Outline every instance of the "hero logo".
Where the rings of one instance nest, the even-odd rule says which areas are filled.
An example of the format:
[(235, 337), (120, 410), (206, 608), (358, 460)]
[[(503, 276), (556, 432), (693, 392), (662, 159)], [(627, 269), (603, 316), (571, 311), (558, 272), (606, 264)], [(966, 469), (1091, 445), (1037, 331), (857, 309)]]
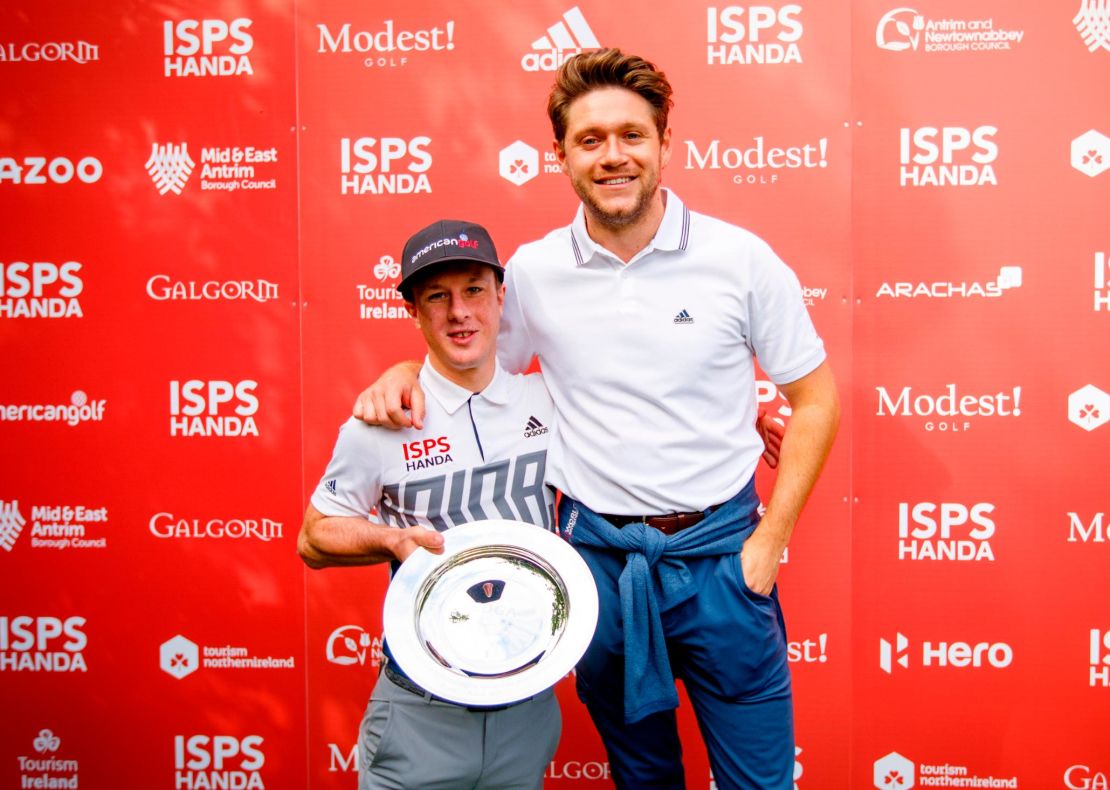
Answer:
[(431, 168), (433, 160), (427, 148), (431, 143), (431, 137), (420, 136), (409, 139), (394, 137), (362, 137), (354, 139), (345, 137), (340, 140), (341, 195), (353, 194), (415, 194), (432, 192), (427, 172)]
[[(995, 523), (989, 516), (995, 509), (994, 504), (980, 503), (969, 506), (957, 503), (912, 503), (902, 502), (899, 506), (899, 533), (898, 560), (919, 560), (994, 561), (994, 556), (989, 539), (995, 534)], [(966, 537), (953, 537), (953, 527), (962, 528), (960, 532), (966, 532)]]
[(1076, 512), (1069, 512), (1070, 524), (1069, 536), (1067, 542), (1082, 542), (1105, 543), (1110, 542), (1110, 522), (1104, 526), (1104, 512), (1097, 512), (1088, 525), (1085, 525)]
[(770, 6), (732, 6), (721, 8), (707, 7), (707, 64), (712, 65), (802, 63), (802, 57), (797, 43), (803, 35), (803, 26), (798, 17), (802, 11), (801, 5), (789, 4), (777, 9)]
[(21, 261), (0, 264), (0, 317), (13, 318), (59, 318), (82, 317), (83, 313), (78, 298), (83, 290), (83, 281), (77, 273), (82, 267), (82, 263), (71, 261), (60, 264), (38, 261), (30, 263)]
[[(221, 380), (208, 381), (198, 380), (170, 381), (170, 436), (217, 436), (240, 437), (259, 435), (254, 416), (258, 412), (259, 401), (254, 392), (257, 386), (257, 381), (247, 380), (234, 383)], [(234, 414), (221, 413), (221, 407), (233, 405)]]
[(999, 150), (993, 138), (999, 132), (995, 126), (985, 125), (971, 129), (960, 127), (900, 128), (900, 183), (901, 187), (941, 186), (968, 186), (997, 185), (997, 179), (992, 164), (996, 161)]
[[(958, 395), (956, 384), (948, 384), (941, 395), (920, 394), (916, 396), (910, 386), (902, 387), (895, 398), (884, 386), (877, 386), (878, 400), (877, 416), (929, 417), (924, 426), (926, 431), (958, 432), (970, 430), (971, 422), (959, 418), (979, 416), (1016, 417), (1022, 415), (1020, 407), (1022, 388), (1016, 385), (1008, 392), (1001, 391), (992, 394), (974, 395)], [(935, 417), (957, 419), (931, 419)]]
[(450, 444), (446, 435), (436, 438), (427, 438), (404, 444), (402, 448), (407, 472), (453, 462), (450, 453)]
[[(1007, 643), (999, 642), (993, 643), (981, 642), (974, 644), (963, 642), (934, 642), (926, 641), (922, 643), (921, 662), (922, 667), (949, 667), (964, 668), (969, 667), (980, 668), (987, 665), (997, 669), (1009, 667), (1013, 660), (1013, 650)], [(888, 674), (893, 673), (895, 665), (908, 669), (910, 664), (910, 639), (897, 632), (894, 643), (880, 637), (880, 668)]]
[(330, 635), (326, 645), (326, 657), (329, 662), (342, 666), (367, 666), (368, 658), (370, 666), (377, 667), (381, 664), (382, 650), (382, 642), (380, 637), (374, 637), (358, 625), (350, 624), (335, 629)]
[(253, 48), (253, 37), (247, 30), (253, 21), (246, 18), (237, 18), (229, 22), (219, 19), (190, 19), (177, 21), (165, 20), (163, 24), (164, 52), (164, 77), (237, 76), (243, 74), (253, 75), (251, 62), (247, 55)]
[(1110, 630), (1100, 632), (1098, 629), (1090, 629), (1090, 687), (1097, 687), (1110, 688)]
[(1071, 765), (1065, 772), (1063, 779), (1065, 787), (1071, 790), (1110, 790), (1110, 784), (1105, 773), (1093, 769), (1086, 765)]
[(264, 789), (265, 785), (259, 773), (265, 762), (265, 756), (261, 748), (264, 739), (256, 734), (241, 738), (225, 735), (177, 735), (174, 739), (174, 762), (175, 772), (174, 787), (186, 790), (207, 790), (211, 788), (234, 788), (238, 790)]
[(82, 628), (86, 623), (86, 617), (74, 616), (63, 619), (51, 616), (18, 616), (14, 617), (0, 616), (0, 671), (63, 672), (88, 671), (82, 651), (87, 647), (88, 639)]
[[(448, 20), (442, 27), (394, 32), (394, 20), (385, 20), (383, 29), (376, 32), (365, 30), (351, 31), (351, 23), (346, 23), (333, 34), (326, 24), (317, 24), (320, 35), (317, 53), (357, 52), (368, 56), (362, 61), (365, 68), (406, 66), (408, 60), (407, 53), (454, 50), (455, 21)], [(395, 58), (394, 53), (406, 53)]]
[(89, 156), (83, 157), (76, 162), (66, 157), (49, 158), (38, 156), (26, 156), (21, 161), (11, 157), (0, 157), (0, 184), (7, 180), (17, 184), (66, 184), (74, 179), (87, 184), (95, 183), (102, 177), (103, 166), (97, 158)]

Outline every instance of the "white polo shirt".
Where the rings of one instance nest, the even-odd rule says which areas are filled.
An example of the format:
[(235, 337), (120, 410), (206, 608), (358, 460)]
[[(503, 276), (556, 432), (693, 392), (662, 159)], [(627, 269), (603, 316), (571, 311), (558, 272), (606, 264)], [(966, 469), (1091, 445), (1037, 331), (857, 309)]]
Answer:
[(440, 530), (477, 520), (503, 518), (528, 522), (551, 529), (553, 524), (553, 495), (545, 483), (546, 454), (554, 415), (550, 398), (540, 375), (511, 375), (498, 365), (491, 383), (476, 395), (439, 375), (426, 358), (419, 380), (427, 396), (424, 428), (396, 431), (370, 426), (352, 417), (341, 428), (331, 461), (310, 502), (324, 515), (368, 517), (375, 507), (380, 521), (398, 527), (419, 525)]
[(654, 240), (627, 264), (589, 238), (581, 206), (571, 224), (519, 249), (506, 267), (508, 288), (499, 341), (499, 358), (509, 371), (521, 371), (538, 355), (558, 417), (549, 453), (548, 481), (597, 512), (626, 515), (701, 510), (736, 494), (753, 475), (764, 446), (754, 426), (756, 412), (754, 357), (774, 383), (791, 383), (816, 369), (825, 358), (824, 347), (806, 311), (798, 279), (765, 242), (744, 229), (688, 210), (673, 192), (667, 191), (666, 212)]

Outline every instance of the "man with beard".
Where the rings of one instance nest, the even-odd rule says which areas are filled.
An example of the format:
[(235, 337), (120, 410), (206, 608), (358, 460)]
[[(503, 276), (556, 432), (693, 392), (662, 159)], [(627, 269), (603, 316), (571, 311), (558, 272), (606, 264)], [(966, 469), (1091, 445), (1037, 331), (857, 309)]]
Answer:
[[(785, 627), (775, 585), (779, 561), (830, 449), (839, 420), (838, 396), (822, 343), (806, 313), (798, 279), (761, 239), (740, 228), (690, 210), (659, 180), (671, 154), (671, 88), (662, 72), (642, 58), (607, 49), (573, 56), (560, 68), (548, 104), (557, 159), (583, 203), (571, 224), (519, 249), (506, 270), (507, 295), (497, 355), (508, 370), (521, 371), (538, 355), (558, 417), (549, 448), (547, 481), (563, 493), (559, 510), (561, 531), (582, 553), (598, 584), (601, 610), (595, 638), (577, 668), (577, 688), (603, 738), (619, 788), (679, 788), (685, 783), (676, 724), (675, 676), (683, 680), (697, 716), (718, 788), (786, 789), (792, 788), (793, 722)], [(763, 447), (756, 429), (755, 359), (792, 405), (792, 417), (782, 440), (778, 475), (762, 519), (753, 476)], [(424, 405), (410, 366), (398, 366), (359, 398), (355, 415), (400, 426), (420, 423)]]

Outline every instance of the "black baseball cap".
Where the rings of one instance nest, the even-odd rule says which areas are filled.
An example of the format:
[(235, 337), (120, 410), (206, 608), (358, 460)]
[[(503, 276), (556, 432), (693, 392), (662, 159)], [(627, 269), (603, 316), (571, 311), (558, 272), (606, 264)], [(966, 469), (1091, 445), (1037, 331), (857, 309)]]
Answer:
[(414, 276), (431, 266), (450, 261), (472, 261), (488, 265), (495, 270), (499, 282), (503, 280), (504, 268), (499, 261), (493, 241), (486, 229), (473, 222), (443, 219), (435, 222), (412, 235), (405, 244), (401, 260), (402, 278), (396, 287), (407, 299)]

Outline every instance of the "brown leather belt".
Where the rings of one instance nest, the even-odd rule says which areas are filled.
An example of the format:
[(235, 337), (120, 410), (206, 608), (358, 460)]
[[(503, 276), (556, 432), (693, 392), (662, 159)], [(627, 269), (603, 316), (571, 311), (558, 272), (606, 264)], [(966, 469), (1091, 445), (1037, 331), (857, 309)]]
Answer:
[(619, 529), (631, 523), (644, 523), (669, 536), (695, 525), (705, 518), (705, 513), (700, 511), (694, 512), (682, 512), (663, 515), (647, 516), (638, 515), (633, 516), (598, 514)]

